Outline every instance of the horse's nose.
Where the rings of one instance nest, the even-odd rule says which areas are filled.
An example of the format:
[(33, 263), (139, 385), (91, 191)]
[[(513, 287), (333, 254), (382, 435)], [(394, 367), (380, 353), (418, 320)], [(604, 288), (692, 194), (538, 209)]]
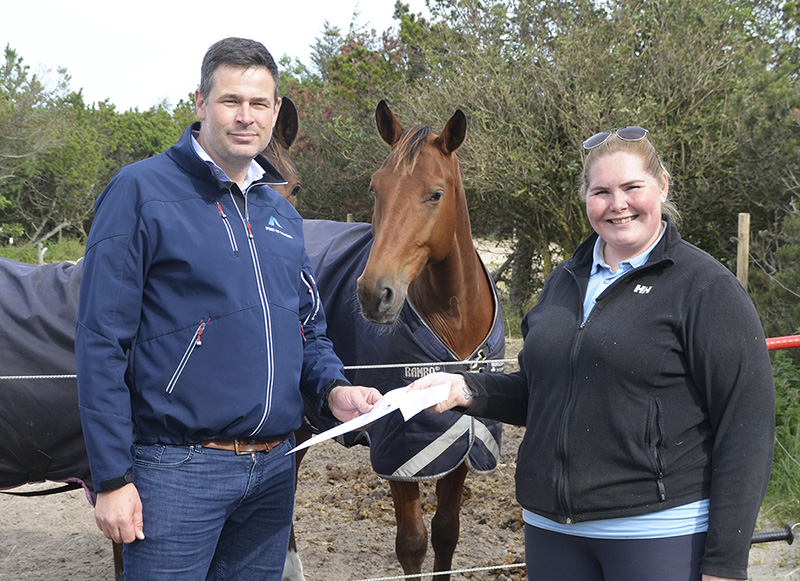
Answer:
[(388, 285), (382, 287), (379, 291), (377, 298), (378, 311), (382, 314), (385, 314), (393, 304), (394, 298), (395, 293), (392, 287)]
[(377, 281), (374, 286), (370, 286), (363, 284), (359, 280), (358, 291), (358, 296), (363, 316), (368, 320), (375, 323), (384, 324), (390, 324), (394, 322), (397, 317), (397, 311), (395, 301), (397, 295), (392, 285), (382, 281)]

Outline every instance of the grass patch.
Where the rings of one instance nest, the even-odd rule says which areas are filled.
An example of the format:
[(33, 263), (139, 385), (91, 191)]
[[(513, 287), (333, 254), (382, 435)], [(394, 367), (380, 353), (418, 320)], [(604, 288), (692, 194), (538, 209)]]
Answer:
[[(84, 256), (85, 248), (83, 243), (76, 239), (69, 239), (65, 238), (59, 241), (53, 241), (43, 246), (46, 248), (43, 258), (44, 263), (50, 263), (64, 261), (75, 261)], [(0, 246), (0, 256), (21, 262), (32, 264), (38, 264), (39, 260), (38, 247), (29, 244), (23, 245)]]

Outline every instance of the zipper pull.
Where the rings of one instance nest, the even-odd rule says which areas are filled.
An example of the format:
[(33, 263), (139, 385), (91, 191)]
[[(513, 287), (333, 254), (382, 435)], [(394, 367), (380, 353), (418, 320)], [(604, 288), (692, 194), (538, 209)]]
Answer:
[(208, 321), (210, 321), (210, 318), (205, 321), (205, 322), (201, 320), (197, 333), (196, 342), (196, 346), (199, 346), (198, 347), (202, 345), (202, 334), (206, 326)]
[(665, 487), (663, 479), (663, 473), (659, 473), (657, 479), (658, 494), (661, 501), (665, 501), (667, 498)]
[(248, 233), (248, 237), (251, 239), (253, 239), (253, 235), (251, 227), (249, 220), (247, 220), (246, 223)]
[(227, 217), (223, 210), (219, 201), (216, 201), (216, 204), (221, 217), (224, 219), (228, 218)]

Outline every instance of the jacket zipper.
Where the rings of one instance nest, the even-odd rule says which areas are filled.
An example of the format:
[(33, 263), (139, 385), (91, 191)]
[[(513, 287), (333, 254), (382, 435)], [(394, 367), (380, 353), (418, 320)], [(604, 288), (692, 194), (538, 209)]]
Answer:
[[(271, 314), (269, 309), (266, 288), (260, 267), (260, 262), (249, 218), (249, 210), (247, 202), (247, 194), (249, 187), (242, 193), (244, 198), (244, 215), (240, 211), (234, 200), (234, 204), (246, 230), (252, 265), (262, 309), (263, 321), (265, 334), (264, 338), (266, 350), (266, 390), (264, 412), (257, 426), (249, 435), (252, 436), (258, 433), (271, 413), (275, 363), (272, 342)], [(232, 197), (233, 193), (229, 192)]]
[(171, 395), (175, 386), (193, 353), (196, 348), (202, 346), (202, 335), (210, 319), (209, 317), (206, 321), (201, 320), (190, 341), (179, 363), (165, 389), (166, 395)]
[[(579, 346), (583, 332), (594, 316), (602, 306), (596, 305), (589, 317), (584, 321), (583, 305), (585, 301), (585, 292), (579, 298), (579, 322), (578, 329), (572, 349), (570, 361), (570, 378), (568, 400), (564, 410), (559, 428), (558, 444), (561, 467), (561, 477), (558, 488), (559, 499), (563, 510), (566, 524), (573, 524), (573, 519), (570, 507), (567, 465), (568, 451), (567, 421), (571, 415), (575, 370), (578, 359)], [(657, 486), (660, 500), (666, 500), (666, 493), (663, 480), (664, 472), (662, 459), (656, 448), (655, 454)], [(646, 264), (628, 273), (616, 281), (604, 293), (626, 280), (651, 268), (663, 261), (660, 260), (652, 264)], [(567, 265), (565, 269), (569, 272), (580, 292), (577, 274)]]
[[(558, 445), (561, 468), (561, 476), (558, 487), (558, 493), (566, 524), (574, 523), (571, 512), (569, 496), (568, 451), (568, 431), (567, 427), (574, 401), (574, 379), (582, 333), (585, 326), (583, 322), (583, 297), (579, 296), (580, 303), (578, 332), (575, 337), (571, 350), (570, 359), (570, 370), (569, 391), (566, 404), (564, 408), (559, 426)], [(568, 268), (567, 269), (579, 289), (577, 278), (573, 271)]]
[(215, 202), (219, 213), (222, 220), (228, 236), (232, 251), (234, 252), (234, 255), (238, 256), (238, 246), (234, 234), (233, 229), (228, 219), (227, 215), (224, 211), (218, 198)]
[(301, 269), (301, 279), (307, 287), (312, 299), (312, 308), (310, 314), (302, 321), (301, 328), (310, 321), (315, 320), (319, 312), (321, 301), (316, 286), (316, 282), (311, 274), (305, 271), (305, 269)]
[(652, 424), (652, 428), (655, 434), (655, 439), (651, 443), (652, 452), (656, 475), (656, 483), (658, 491), (658, 496), (660, 501), (666, 501), (667, 497), (664, 481), (664, 476), (665, 470), (663, 458), (661, 451), (661, 447), (663, 439), (663, 431), (661, 425), (661, 411), (657, 398), (654, 402), (654, 415)]

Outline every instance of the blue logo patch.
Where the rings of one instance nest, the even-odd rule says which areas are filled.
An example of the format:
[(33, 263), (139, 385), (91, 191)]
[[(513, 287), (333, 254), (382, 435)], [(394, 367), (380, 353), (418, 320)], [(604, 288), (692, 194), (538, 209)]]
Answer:
[(283, 231), (283, 227), (274, 216), (270, 216), (268, 223), (265, 227), (268, 232), (276, 233), (293, 240), (293, 236)]

